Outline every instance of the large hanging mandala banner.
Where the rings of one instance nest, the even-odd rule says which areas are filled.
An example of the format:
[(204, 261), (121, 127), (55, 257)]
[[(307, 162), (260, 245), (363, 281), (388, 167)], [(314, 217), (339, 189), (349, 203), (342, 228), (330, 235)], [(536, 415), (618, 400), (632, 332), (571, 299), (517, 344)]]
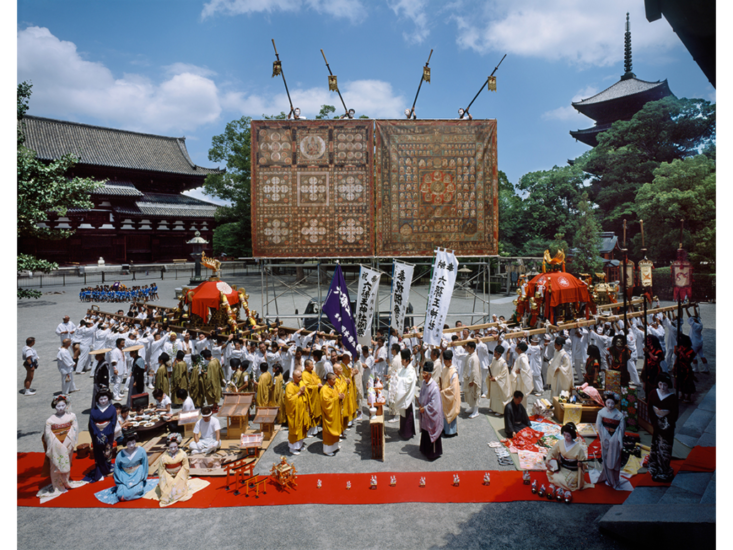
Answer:
[(432, 256), (436, 246), (454, 250), (457, 256), (482, 256), (498, 254), (498, 185), (496, 120), (451, 121), (445, 120), (423, 121), (381, 121), (376, 121), (376, 138), (375, 177), (377, 209), (377, 230), (376, 251), (378, 256)]
[(253, 253), (255, 257), (288, 258), (331, 257), (368, 257), (374, 255), (373, 212), (373, 120), (276, 121), (265, 120), (251, 122), (252, 194), (252, 225)]

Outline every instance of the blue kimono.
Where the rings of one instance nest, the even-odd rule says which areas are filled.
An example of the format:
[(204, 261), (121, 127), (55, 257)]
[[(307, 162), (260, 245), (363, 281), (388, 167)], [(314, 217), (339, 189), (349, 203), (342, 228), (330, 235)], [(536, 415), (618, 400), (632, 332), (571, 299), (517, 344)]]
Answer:
[(124, 449), (117, 454), (114, 467), (114, 479), (116, 486), (116, 495), (118, 499), (127, 501), (137, 499), (143, 496), (146, 484), (146, 480), (148, 475), (148, 460), (146, 451), (142, 447), (137, 447), (131, 458)]
[[(89, 430), (92, 440), (95, 469), (84, 478), (94, 482), (102, 479), (111, 472), (112, 448), (114, 440), (114, 435), (117, 419), (117, 415), (115, 407), (110, 404), (103, 413), (96, 404), (90, 412)], [(107, 425), (103, 429), (97, 425), (107, 422)]]

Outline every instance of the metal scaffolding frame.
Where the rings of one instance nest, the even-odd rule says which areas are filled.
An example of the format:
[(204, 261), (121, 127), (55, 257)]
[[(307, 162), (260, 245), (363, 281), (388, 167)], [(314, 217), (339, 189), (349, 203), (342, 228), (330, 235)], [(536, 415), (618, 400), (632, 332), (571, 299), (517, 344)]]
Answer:
[[(264, 258), (258, 259), (262, 284), (260, 312), (265, 321), (292, 319), (318, 318), (318, 330), (321, 330), (320, 307), (330, 284), (333, 271), (337, 265), (346, 266), (364, 266), (381, 272), (391, 284), (393, 260), (414, 265), (416, 269), (413, 278), (413, 282), (431, 274), (434, 257), (430, 257), (360, 258), (319, 258), (316, 263), (292, 263), (298, 258), (288, 259), (276, 259)], [(502, 264), (519, 260), (527, 260), (541, 262), (543, 258), (527, 257), (513, 257), (485, 256), (483, 257), (470, 257), (467, 261), (459, 263), (460, 267), (476, 266), (471, 275), (463, 279), (457, 278), (455, 291), (464, 291), (466, 298), (473, 297), (473, 310), (447, 314), (452, 317), (470, 317), (470, 324), (486, 322), (491, 316), (491, 281), (501, 274)], [(283, 276), (274, 274), (274, 268), (315, 270), (319, 314), (281, 315), (278, 300), (288, 293), (297, 293), (309, 299), (314, 297), (301, 288), (308, 280), (310, 275), (306, 273), (304, 277), (294, 282), (286, 281)], [(373, 331), (378, 326), (380, 314), (380, 305), (391, 299), (391, 292), (384, 296), (379, 292), (373, 322)], [(415, 295), (423, 298), (427, 304), (427, 295), (412, 286), (410, 294), (410, 299)], [(358, 277), (347, 283), (347, 288), (356, 295), (358, 282)], [(497, 274), (492, 274), (492, 260), (496, 260)], [(507, 275), (506, 292), (509, 293), (509, 279)], [(481, 310), (477, 312), (477, 302), (481, 302)], [(274, 304), (274, 316), (270, 310), (270, 304)], [(275, 288), (280, 284), (284, 289)], [(269, 295), (272, 286), (272, 299)]]

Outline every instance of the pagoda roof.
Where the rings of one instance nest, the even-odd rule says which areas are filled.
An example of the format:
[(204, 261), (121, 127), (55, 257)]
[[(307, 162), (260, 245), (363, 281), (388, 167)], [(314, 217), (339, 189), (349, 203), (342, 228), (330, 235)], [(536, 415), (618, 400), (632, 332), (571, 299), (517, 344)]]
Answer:
[(654, 82), (645, 81), (632, 77), (633, 78), (622, 79), (608, 88), (591, 97), (572, 103), (573, 107), (581, 113), (599, 122), (605, 122), (623, 119), (629, 119), (647, 103), (673, 95), (668, 85), (667, 80)]
[(611, 128), (612, 123), (607, 123), (605, 124), (601, 124), (590, 128), (574, 131), (570, 131), (571, 136), (577, 140), (593, 147), (598, 145), (597, 135)]
[(26, 115), (23, 119), (26, 139), (25, 146), (36, 152), (38, 158), (44, 160), (55, 160), (66, 154), (77, 156), (80, 164), (149, 171), (203, 177), (211, 173), (218, 173), (222, 170), (198, 166), (191, 159), (187, 151), (184, 137), (176, 138), (103, 127)]

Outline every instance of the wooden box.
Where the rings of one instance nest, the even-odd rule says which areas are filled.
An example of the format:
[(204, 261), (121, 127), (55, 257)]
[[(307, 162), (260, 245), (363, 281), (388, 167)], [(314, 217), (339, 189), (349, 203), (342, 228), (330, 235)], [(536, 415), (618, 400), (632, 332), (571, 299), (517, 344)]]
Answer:
[(260, 425), (260, 429), (264, 437), (264, 439), (269, 441), (272, 437), (274, 433), (274, 424), (280, 407), (259, 407), (257, 413), (253, 421), (253, 423)]
[(385, 444), (384, 421), (384, 415), (377, 415), (370, 419), (371, 443), (371, 449), (372, 451), (371, 458), (384, 461), (385, 457)]
[[(599, 406), (593, 406), (581, 405), (581, 415), (580, 422), (585, 423), (596, 423), (598, 411), (603, 408)], [(557, 396), (553, 398), (554, 414), (560, 424), (564, 424), (565, 410), (565, 403), (560, 403)]]

